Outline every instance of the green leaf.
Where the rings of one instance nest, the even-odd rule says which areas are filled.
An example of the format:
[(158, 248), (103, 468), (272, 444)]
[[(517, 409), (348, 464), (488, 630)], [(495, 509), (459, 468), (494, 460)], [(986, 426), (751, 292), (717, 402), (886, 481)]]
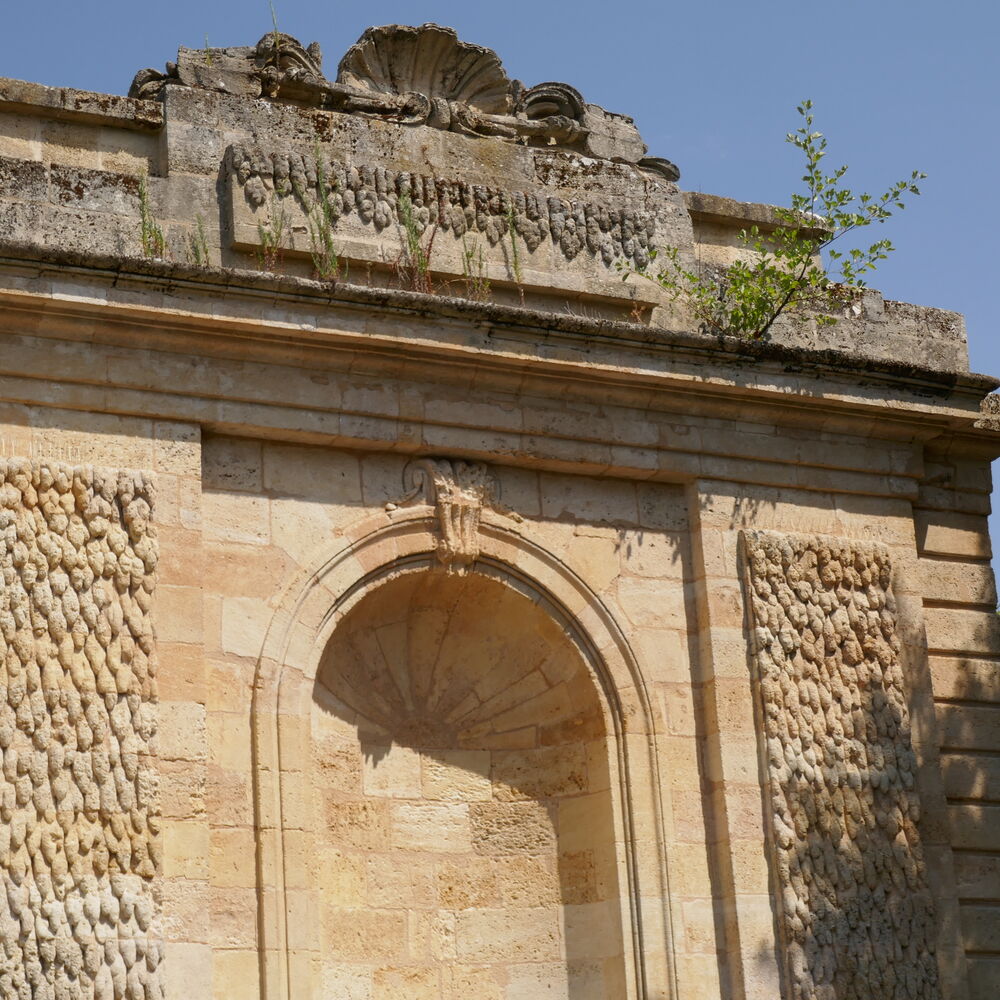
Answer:
[[(889, 187), (877, 200), (867, 192), (857, 195), (840, 183), (849, 168), (844, 164), (828, 175), (819, 168), (828, 144), (824, 134), (813, 129), (812, 101), (804, 101), (796, 109), (804, 125), (784, 138), (804, 155), (803, 191), (791, 194), (788, 207), (774, 210), (781, 225), (763, 235), (755, 225), (737, 234), (745, 256), (718, 273), (696, 265), (690, 271), (678, 247), (659, 248), (664, 263), (657, 274), (637, 269), (624, 260), (615, 263), (624, 280), (632, 273), (659, 283), (670, 302), (683, 299), (704, 330), (761, 340), (785, 312), (796, 322), (813, 315), (818, 326), (832, 325), (843, 306), (845, 291), (867, 287), (860, 276), (876, 269), (878, 262), (887, 258), (894, 248), (889, 239), (877, 240), (866, 249), (852, 247), (843, 251), (829, 248), (831, 243), (874, 223), (883, 223), (893, 215), (891, 208), (904, 209), (902, 194), (920, 194), (915, 181), (926, 176), (918, 171)], [(819, 256), (824, 249), (831, 266), (839, 266), (838, 281), (834, 281)], [(826, 231), (820, 239), (812, 235), (819, 225)], [(657, 247), (649, 251), (650, 261), (657, 259)]]

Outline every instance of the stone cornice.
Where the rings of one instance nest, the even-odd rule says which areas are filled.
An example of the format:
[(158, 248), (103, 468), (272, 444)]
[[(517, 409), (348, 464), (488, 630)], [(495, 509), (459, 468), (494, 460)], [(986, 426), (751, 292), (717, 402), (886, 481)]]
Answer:
[(592, 318), (520, 306), (477, 302), (463, 298), (343, 282), (323, 281), (244, 269), (195, 267), (190, 265), (57, 250), (40, 251), (36, 246), (0, 246), (0, 267), (10, 273), (26, 270), (33, 279), (77, 273), (118, 288), (155, 286), (158, 293), (195, 291), (267, 298), (275, 302), (369, 307), (380, 311), (463, 320), (479, 327), (492, 326), (589, 340), (703, 358), (717, 364), (751, 364), (811, 375), (845, 376), (866, 385), (881, 384), (914, 388), (920, 396), (961, 394), (980, 399), (1000, 387), (1000, 379), (985, 374), (946, 371), (882, 359), (732, 337), (720, 337), (634, 323)]
[[(95, 410), (132, 416), (199, 423), (207, 429), (365, 448), (377, 439), (414, 454), (444, 447), (458, 457), (510, 462), (618, 476), (678, 480), (705, 477), (876, 495), (915, 496), (920, 472), (912, 457), (922, 441), (949, 434), (974, 435), (987, 450), (1000, 451), (1000, 434), (976, 427), (980, 400), (996, 380), (878, 364), (870, 374), (845, 365), (844, 358), (764, 345), (725, 343), (681, 333), (412, 293), (242, 272), (84, 258), (26, 259), (0, 256), (1, 394), (11, 403)], [(446, 413), (428, 401), (443, 395), (451, 400)]]
[(64, 87), (55, 87), (9, 78), (0, 78), (0, 112), (30, 115), (39, 118), (104, 126), (139, 131), (158, 131), (164, 124), (163, 105), (157, 101), (137, 99)]

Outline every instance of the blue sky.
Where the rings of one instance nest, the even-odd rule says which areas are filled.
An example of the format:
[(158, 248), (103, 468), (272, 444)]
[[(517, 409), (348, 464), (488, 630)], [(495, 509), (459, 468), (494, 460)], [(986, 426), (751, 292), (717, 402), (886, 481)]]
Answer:
[[(754, 201), (786, 203), (801, 174), (799, 157), (782, 139), (797, 123), (794, 107), (807, 96), (815, 103), (816, 125), (828, 135), (830, 160), (851, 165), (848, 177), (855, 188), (879, 191), (915, 168), (928, 173), (921, 196), (881, 230), (899, 249), (870, 282), (890, 297), (962, 311), (967, 317), (972, 368), (1000, 374), (1000, 343), (994, 330), (997, 195), (1000, 8), (983, 0), (954, 0), (948, 5), (921, 0), (711, 2), (689, 3), (508, 0), (492, 3), (454, 2), (340, 4), (273, 0), (280, 29), (306, 42), (320, 41), (331, 77), (342, 54), (369, 24), (437, 22), (455, 27), (462, 38), (497, 49), (509, 73), (530, 85), (552, 79), (575, 85), (588, 100), (634, 117), (653, 155), (667, 156), (681, 167), (683, 187)], [(267, 0), (180, 0), (154, 5), (114, 0), (92, 4), (53, 0), (7, 5), (0, 75), (123, 94), (136, 70), (173, 60), (178, 46), (253, 44), (272, 24)]]

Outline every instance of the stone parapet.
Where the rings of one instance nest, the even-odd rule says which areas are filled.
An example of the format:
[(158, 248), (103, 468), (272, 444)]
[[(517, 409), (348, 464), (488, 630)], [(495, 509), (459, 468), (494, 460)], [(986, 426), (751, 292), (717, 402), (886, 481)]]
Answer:
[[(726, 264), (741, 253), (736, 234), (749, 224), (771, 229), (777, 220), (772, 207), (681, 191), (675, 165), (648, 155), (631, 119), (589, 104), (569, 85), (547, 83), (528, 89), (508, 79), (494, 53), (459, 42), (449, 30), (426, 26), (396, 35), (380, 28), (346, 55), (335, 82), (324, 77), (318, 48), (309, 49), (288, 36), (265, 36), (256, 47), (182, 51), (165, 72), (143, 70), (127, 98), (0, 80), (0, 244), (32, 243), (46, 250), (81, 250), (125, 259), (160, 256), (206, 269), (252, 267), (307, 277), (317, 272), (317, 250), (326, 254), (323, 275), (375, 286), (431, 289), (442, 296), (527, 305), (573, 316), (635, 322), (656, 330), (697, 329), (697, 322), (652, 280), (623, 276), (620, 269), (643, 269), (653, 249), (675, 247), (691, 266)], [(885, 301), (868, 291), (845, 307), (833, 327), (781, 319), (771, 334), (776, 343), (836, 351), (863, 368), (868, 360), (895, 361), (956, 373), (969, 370), (964, 326), (957, 314)], [(391, 53), (418, 75), (408, 81), (371, 69)], [(432, 50), (438, 71), (423, 78), (413, 62)], [(450, 58), (480, 78), (444, 72)], [(413, 255), (427, 257), (415, 271), (407, 263)]]

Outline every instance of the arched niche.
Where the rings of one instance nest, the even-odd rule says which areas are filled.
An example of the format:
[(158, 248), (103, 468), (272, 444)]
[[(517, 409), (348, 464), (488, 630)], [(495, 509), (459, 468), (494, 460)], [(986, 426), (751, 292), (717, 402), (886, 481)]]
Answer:
[(423, 569), (393, 577), (360, 600), (337, 625), (317, 671), (310, 728), (311, 790), (320, 813), (314, 844), (322, 892), (319, 944), (323, 995), (348, 995), (355, 983), (380, 996), (476, 997), (485, 1000), (522, 997), (613, 998), (625, 996), (624, 940), (605, 718), (594, 680), (578, 650), (555, 619), (524, 593), (495, 576)]
[(654, 719), (636, 662), (607, 608), (559, 561), (496, 518), (482, 518), (479, 555), (467, 574), (448, 574), (437, 563), (435, 523), (424, 509), (371, 521), (295, 583), (276, 613), (259, 662), (253, 709), (262, 989), (266, 999), (333, 995), (451, 997), (665, 998), (674, 996), (666, 867), (662, 838), (663, 785), (658, 776)]

